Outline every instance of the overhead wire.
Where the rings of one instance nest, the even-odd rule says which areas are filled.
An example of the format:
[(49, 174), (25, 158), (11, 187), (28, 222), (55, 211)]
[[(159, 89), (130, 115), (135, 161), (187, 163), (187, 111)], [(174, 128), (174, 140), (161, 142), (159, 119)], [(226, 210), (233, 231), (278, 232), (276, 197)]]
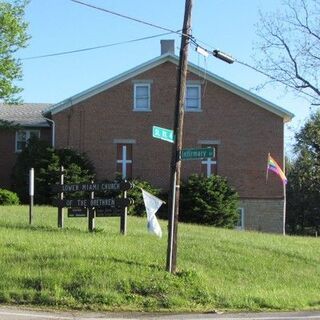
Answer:
[[(182, 33), (182, 30), (174, 30), (164, 27), (136, 18), (126, 15), (107, 9), (103, 8), (78, 0), (69, 0), (71, 1), (93, 9), (108, 13), (126, 19), (140, 23), (159, 29), (166, 31), (166, 33), (136, 39), (110, 44), (93, 47), (74, 50), (61, 52), (30, 57), (24, 58), (19, 59), (22, 60), (27, 60), (43, 58), (62, 55), (70, 54), (87, 51), (110, 47), (118, 45), (141, 41), (170, 34), (176, 34), (180, 36), (187, 36), (195, 47), (199, 46), (198, 42), (209, 47), (214, 48), (213, 46), (200, 40), (196, 40), (196, 38), (191, 35)], [(285, 82), (245, 62), (235, 59), (235, 62), (241, 65), (251, 69), (273, 80), (278, 82), (307, 96), (313, 99), (315, 97), (308, 93), (303, 91), (299, 91), (296, 87)], [(201, 46), (200, 47), (210, 54), (211, 51)]]
[(136, 42), (150, 39), (163, 36), (165, 35), (172, 34), (172, 32), (165, 32), (167, 33), (155, 34), (157, 35), (148, 36), (140, 38), (128, 40), (125, 41), (108, 44), (92, 47), (78, 49), (47, 54), (41, 55), (22, 58), (19, 59), (21, 60), (31, 60), (50, 57), (58, 56), (77, 53), (82, 52), (95, 50), (105, 48), (121, 45)]
[(184, 34), (180, 31), (177, 31), (164, 27), (142, 20), (119, 13), (108, 9), (103, 8), (84, 2), (77, 0), (69, 0), (75, 3), (77, 3), (87, 7), (101, 11), (114, 15), (130, 20), (140, 23), (156, 28), (169, 32), (179, 34), (177, 35), (182, 35)]

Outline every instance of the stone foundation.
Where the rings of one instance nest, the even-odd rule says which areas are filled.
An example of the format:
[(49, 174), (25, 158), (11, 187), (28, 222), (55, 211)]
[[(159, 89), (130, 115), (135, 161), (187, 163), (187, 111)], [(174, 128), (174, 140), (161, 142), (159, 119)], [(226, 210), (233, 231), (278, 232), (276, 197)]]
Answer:
[(244, 230), (252, 230), (271, 233), (283, 233), (283, 225), (284, 203), (284, 199), (272, 199), (268, 200), (264, 199), (241, 199), (239, 203), (239, 207), (244, 209), (244, 214)]

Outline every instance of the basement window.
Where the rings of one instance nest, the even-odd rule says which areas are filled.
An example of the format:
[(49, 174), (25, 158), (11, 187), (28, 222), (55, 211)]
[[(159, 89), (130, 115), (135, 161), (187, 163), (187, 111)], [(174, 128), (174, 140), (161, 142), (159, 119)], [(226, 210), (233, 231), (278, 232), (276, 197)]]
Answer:
[(238, 230), (244, 230), (244, 208), (238, 208), (237, 212), (238, 214), (238, 220), (235, 227)]

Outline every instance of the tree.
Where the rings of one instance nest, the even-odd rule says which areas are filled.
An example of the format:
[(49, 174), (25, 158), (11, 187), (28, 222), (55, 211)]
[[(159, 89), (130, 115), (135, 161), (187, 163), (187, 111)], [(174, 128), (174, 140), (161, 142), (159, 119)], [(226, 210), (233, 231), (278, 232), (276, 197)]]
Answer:
[(270, 76), (270, 82), (276, 82), (284, 84), (289, 89), (294, 89), (296, 92), (306, 94), (314, 104), (320, 104), (319, 72), (320, 74), (320, 4), (319, 0), (284, 0), (284, 9), (280, 12), (270, 14), (260, 13), (260, 21), (257, 27), (257, 31), (260, 41), (257, 45), (258, 50), (256, 57), (257, 68)]
[(14, 84), (14, 81), (22, 79), (22, 67), (20, 61), (15, 57), (15, 53), (21, 48), (26, 47), (29, 37), (27, 34), (27, 28), (28, 24), (24, 21), (24, 15), (25, 7), (27, 4), (27, 0), (17, 0), (12, 3), (0, 0), (0, 101), (11, 102), (15, 102), (18, 100), (17, 95), (22, 89)]
[(297, 158), (290, 164), (288, 174), (287, 201), (287, 220), (288, 232), (302, 234), (312, 233), (320, 231), (320, 146), (320, 111), (314, 113), (302, 128), (296, 135), (297, 141), (295, 147), (295, 151)]
[(201, 175), (192, 175), (183, 186), (182, 191), (182, 209), (179, 217), (181, 221), (222, 227), (233, 228), (238, 220), (237, 208), (238, 200), (238, 195), (228, 184), (227, 180), (220, 176), (205, 177)]

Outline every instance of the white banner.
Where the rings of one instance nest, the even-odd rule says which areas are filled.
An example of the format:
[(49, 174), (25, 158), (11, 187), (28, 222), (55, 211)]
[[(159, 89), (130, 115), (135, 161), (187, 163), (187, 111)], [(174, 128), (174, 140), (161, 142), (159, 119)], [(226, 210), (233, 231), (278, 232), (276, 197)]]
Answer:
[(141, 188), (142, 191), (144, 202), (146, 208), (148, 225), (148, 231), (155, 234), (160, 237), (162, 237), (162, 231), (155, 214), (164, 202), (160, 199), (154, 196), (148, 192), (142, 189)]

